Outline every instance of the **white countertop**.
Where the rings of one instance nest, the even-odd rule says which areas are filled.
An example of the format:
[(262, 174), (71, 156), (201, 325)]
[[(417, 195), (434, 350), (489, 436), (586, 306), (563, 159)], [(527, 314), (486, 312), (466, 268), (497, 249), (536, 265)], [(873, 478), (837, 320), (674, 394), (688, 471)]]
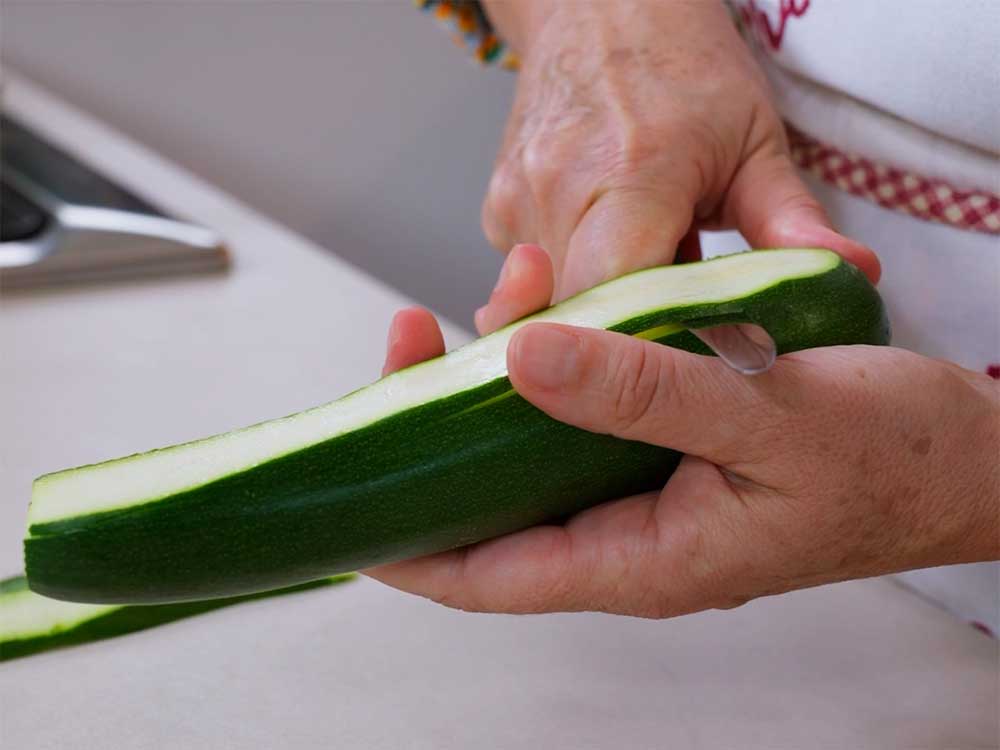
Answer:
[[(886, 580), (853, 582), (757, 601), (738, 609), (657, 622), (592, 614), (522, 617), (474, 615), (454, 612), (362, 579), (347, 586), (248, 604), (122, 638), (0, 664), (0, 747), (22, 750), (38, 748), (435, 748), (466, 747), (788, 749), (989, 748), (998, 744), (998, 644)], [(153, 201), (220, 231), (232, 249), (236, 264), (228, 275), (168, 279), (7, 295), (0, 302), (0, 577), (20, 572), (20, 541), (31, 479), (40, 473), (207, 435), (295, 411), (336, 397), (376, 377), (390, 314), (409, 301), (333, 256), (7, 73), (5, 98), (8, 109)], [(445, 326), (451, 346), (467, 337), (453, 325)]]

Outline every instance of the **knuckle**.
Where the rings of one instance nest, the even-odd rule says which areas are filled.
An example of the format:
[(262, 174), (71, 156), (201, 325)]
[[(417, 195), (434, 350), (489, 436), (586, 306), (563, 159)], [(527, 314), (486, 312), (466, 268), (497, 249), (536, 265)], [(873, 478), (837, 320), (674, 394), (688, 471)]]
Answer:
[(724, 192), (726, 187), (732, 181), (732, 173), (736, 155), (731, 152), (722, 136), (716, 128), (706, 123), (695, 122), (689, 134), (692, 152), (698, 156), (692, 161), (698, 183), (697, 193), (706, 196), (717, 196)]
[(517, 226), (518, 202), (523, 192), (520, 188), (521, 180), (515, 169), (506, 164), (497, 167), (491, 179), (481, 213), (482, 228), (490, 242), (500, 250), (508, 250), (507, 243)]
[(653, 161), (659, 159), (664, 152), (664, 145), (670, 143), (669, 132), (663, 135), (658, 128), (648, 128), (642, 127), (637, 123), (631, 123), (619, 132), (619, 161), (618, 165), (620, 172), (630, 176), (642, 171)]
[(522, 167), (527, 181), (537, 195), (547, 195), (555, 188), (566, 161), (566, 147), (560, 138), (545, 134), (533, 136), (525, 145), (521, 153)]
[(426, 594), (427, 598), (436, 603), (449, 608), (464, 611), (481, 611), (470, 598), (465, 587), (461, 585), (458, 581), (453, 580), (447, 584)]
[(713, 608), (723, 610), (731, 610), (739, 608), (754, 600), (757, 597), (747, 594), (741, 594), (739, 595), (734, 595), (722, 598), (718, 604)]
[(490, 245), (501, 252), (505, 252), (509, 249), (507, 239), (506, 241), (507, 234), (500, 223), (492, 206), (489, 197), (483, 201), (481, 212), (481, 228), (483, 233)]
[(499, 166), (495, 171), (491, 179), (488, 192), (488, 201), (491, 209), (501, 223), (512, 224), (517, 203), (522, 192), (520, 176), (516, 168), (508, 162)]
[(548, 547), (539, 551), (539, 569), (544, 570), (546, 574), (534, 574), (530, 577), (512, 581), (509, 590), (501, 586), (499, 590), (497, 611), (508, 614), (535, 614), (556, 611), (574, 611), (582, 608), (581, 603), (586, 600), (591, 581), (581, 575), (580, 566), (573, 564), (571, 537), (562, 530), (547, 534)]
[(453, 609), (474, 612), (484, 611), (483, 607), (476, 600), (473, 589), (469, 584), (468, 572), (470, 547), (465, 547), (458, 550), (452, 555), (445, 574), (438, 579), (435, 586), (425, 593), (426, 597), (438, 604)]
[(464, 611), (478, 611), (473, 608), (470, 608), (465, 600), (454, 591), (450, 590), (432, 593), (428, 598), (432, 601), (440, 605), (453, 609)]
[(648, 167), (650, 162), (662, 155), (662, 142), (660, 138), (650, 136), (650, 132), (632, 123), (625, 123), (618, 126), (610, 136), (607, 148), (608, 178), (613, 182), (627, 182)]
[(690, 154), (698, 155), (703, 149), (699, 134), (700, 129), (681, 117), (672, 116), (662, 122), (647, 122), (630, 119), (617, 123), (608, 134), (603, 150), (608, 168), (608, 177), (614, 181), (628, 183), (634, 182), (637, 176), (646, 175), (662, 178), (666, 175), (673, 175), (684, 172)]
[(652, 591), (647, 595), (642, 597), (637, 605), (630, 614), (647, 619), (660, 620), (672, 618), (682, 613), (670, 597), (662, 595), (657, 591)]
[(647, 420), (662, 390), (662, 358), (653, 355), (648, 347), (638, 342), (628, 342), (631, 344), (611, 360), (608, 372), (608, 390), (613, 396), (611, 403), (611, 416), (614, 423), (620, 430), (630, 430), (639, 423)]
[[(778, 214), (808, 212), (823, 213), (823, 210), (818, 202), (806, 188), (803, 184), (800, 191), (791, 192), (780, 201), (774, 213)], [(781, 172), (793, 170), (789, 162), (780, 169)]]
[(576, 603), (578, 598), (566, 582), (553, 582), (528, 589), (508, 599), (498, 611), (505, 614), (539, 614), (557, 611), (572, 611), (579, 608)]

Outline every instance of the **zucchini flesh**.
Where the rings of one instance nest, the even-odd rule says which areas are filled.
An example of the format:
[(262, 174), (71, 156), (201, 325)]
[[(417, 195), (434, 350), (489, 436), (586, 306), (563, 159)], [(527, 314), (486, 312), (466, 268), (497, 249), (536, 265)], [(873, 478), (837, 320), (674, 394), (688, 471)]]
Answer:
[(84, 604), (51, 599), (32, 592), (25, 577), (19, 576), (0, 581), (0, 662), (58, 648), (105, 639), (153, 627), (247, 601), (284, 595), (345, 582), (354, 578), (353, 573), (321, 579), (277, 590), (229, 598), (169, 604), (138, 606), (107, 604)]
[(529, 321), (552, 321), (620, 331), (695, 352), (710, 353), (688, 329), (734, 322), (754, 323), (768, 330), (780, 353), (818, 346), (888, 343), (889, 328), (881, 298), (860, 272), (827, 250), (763, 250), (678, 266), (648, 269), (611, 281), (438, 358), (397, 372), (338, 400), (301, 413), (199, 441), (43, 476), (34, 483), (25, 549), (27, 575), (32, 589), (47, 596), (87, 602), (158, 603), (244, 594), (460, 546), (571, 514), (598, 503), (662, 486), (681, 457), (675, 451), (587, 432), (552, 420), (513, 392), (506, 374), (506, 347), (514, 331)]

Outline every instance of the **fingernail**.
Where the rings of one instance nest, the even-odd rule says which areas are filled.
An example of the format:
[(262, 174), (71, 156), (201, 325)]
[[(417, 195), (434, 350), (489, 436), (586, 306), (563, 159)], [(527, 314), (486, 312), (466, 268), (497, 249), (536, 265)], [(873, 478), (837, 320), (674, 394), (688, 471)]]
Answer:
[(546, 390), (554, 390), (566, 387), (576, 381), (581, 352), (581, 342), (578, 337), (557, 327), (542, 325), (531, 325), (521, 331), (515, 336), (513, 358), (517, 374), (529, 385)]

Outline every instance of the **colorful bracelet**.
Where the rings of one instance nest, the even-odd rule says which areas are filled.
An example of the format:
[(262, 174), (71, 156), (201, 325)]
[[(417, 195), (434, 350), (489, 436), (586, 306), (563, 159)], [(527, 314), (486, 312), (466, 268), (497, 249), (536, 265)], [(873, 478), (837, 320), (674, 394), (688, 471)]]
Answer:
[(460, 46), (470, 51), (481, 64), (495, 63), (506, 69), (516, 70), (519, 64), (516, 54), (496, 35), (490, 22), (479, 2), (475, 0), (414, 0), (414, 4), (420, 9), (433, 14), (440, 24), (450, 32), (454, 41)]

